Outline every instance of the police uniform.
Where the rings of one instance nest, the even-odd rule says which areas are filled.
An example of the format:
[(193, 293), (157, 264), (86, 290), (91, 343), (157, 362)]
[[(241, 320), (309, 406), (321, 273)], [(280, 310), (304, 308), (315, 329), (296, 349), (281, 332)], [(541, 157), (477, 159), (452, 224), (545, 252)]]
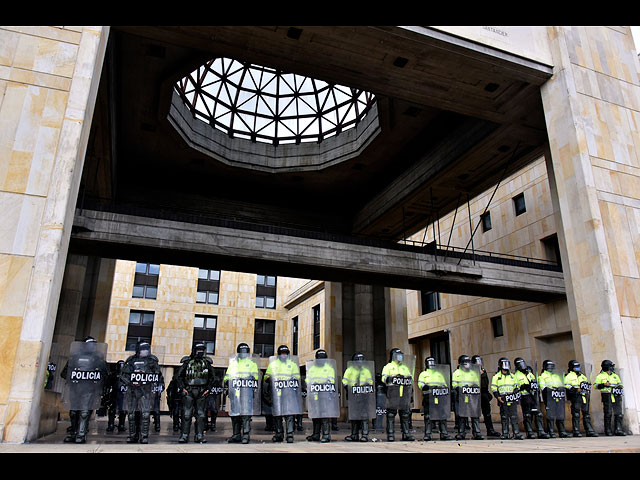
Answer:
[(538, 394), (539, 392), (538, 383), (534, 373), (528, 368), (522, 358), (516, 358), (514, 362), (516, 367), (515, 377), (520, 387), (521, 399), (520, 403), (523, 415), (523, 422), (526, 432), (527, 438), (532, 439), (536, 438), (533, 427), (533, 423), (535, 420), (535, 431), (538, 438), (549, 438), (548, 434), (544, 431), (542, 411), (540, 412)]
[[(314, 401), (318, 401), (318, 393), (309, 392), (309, 384), (336, 384), (336, 373), (334, 368), (328, 363), (315, 362), (306, 373), (305, 383), (307, 386), (307, 395), (315, 395)], [(312, 435), (305, 437), (309, 441), (320, 441), (324, 443), (330, 442), (331, 418), (314, 418), (312, 421)], [(323, 350), (319, 350), (315, 356), (316, 360), (321, 359), (326, 359), (328, 354)]]
[(430, 416), (430, 412), (429, 395), (428, 390), (439, 387), (448, 388), (449, 386), (441, 372), (429, 367), (431, 357), (425, 360), (426, 367), (425, 371), (421, 372), (418, 378), (418, 386), (425, 394), (423, 397), (424, 421), (425, 432), (423, 438), (426, 441), (431, 440), (432, 426), (435, 422), (438, 424), (441, 440), (452, 440), (452, 437), (448, 435), (446, 420), (431, 421)]
[(211, 359), (204, 355), (205, 349), (204, 344), (196, 344), (190, 356), (181, 358), (181, 366), (176, 375), (177, 386), (182, 392), (182, 402), (183, 406), (182, 417), (182, 431), (178, 442), (186, 444), (189, 436), (192, 418), (195, 415), (195, 431), (194, 442), (205, 443), (204, 430), (205, 414), (207, 395), (213, 386), (215, 378)]
[[(403, 441), (414, 441), (415, 439), (410, 432), (409, 418), (411, 413), (409, 409), (405, 410), (399, 410), (387, 408), (387, 441), (395, 441), (394, 430), (394, 423), (396, 414), (400, 414), (400, 423)], [(393, 377), (398, 376), (413, 378), (413, 373), (405, 364), (394, 359), (397, 354), (403, 354), (398, 348), (393, 348), (390, 354), (390, 362), (383, 367), (381, 374), (381, 379), (384, 384), (388, 386), (392, 381)], [(402, 395), (405, 387), (400, 385), (400, 394)]]
[[(549, 409), (548, 401), (549, 395), (548, 389), (556, 390), (561, 388), (564, 389), (564, 384), (559, 375), (547, 369), (549, 364), (553, 364), (553, 368), (555, 369), (555, 363), (546, 360), (543, 364), (543, 370), (539, 378), (539, 385), (540, 389), (543, 393), (543, 398), (545, 402), (545, 406)], [(570, 436), (565, 429), (564, 420), (556, 419), (555, 423), (558, 429), (559, 434), (561, 438), (566, 438)], [(547, 426), (547, 432), (550, 438), (556, 438), (553, 419), (548, 418), (548, 412), (547, 414), (546, 422)]]
[[(467, 355), (463, 355), (458, 358), (459, 367), (452, 373), (452, 391), (454, 398), (455, 417), (457, 430), (456, 439), (462, 441), (465, 437), (464, 418), (459, 415), (459, 404), (458, 399), (462, 394), (460, 390), (464, 387), (475, 386), (479, 386), (481, 380), (479, 374), (471, 369), (462, 368), (462, 365), (471, 364), (471, 360)], [(485, 438), (480, 434), (479, 417), (471, 417), (472, 438), (476, 440), (482, 440)]]
[[(625, 436), (623, 429), (623, 417), (621, 401), (622, 401), (622, 390), (623, 386), (620, 377), (614, 371), (615, 365), (609, 360), (604, 360), (601, 365), (603, 369), (597, 376), (594, 382), (596, 388), (601, 391), (601, 398), (603, 406), (605, 435), (609, 436), (614, 435), (621, 436)], [(612, 415), (614, 420), (614, 427), (612, 432)]]
[(491, 391), (499, 403), (502, 429), (501, 439), (509, 439), (509, 424), (511, 424), (513, 434), (513, 438), (520, 440), (524, 438), (519, 431), (517, 412), (514, 407), (516, 414), (512, 411), (507, 410), (509, 403), (516, 403), (520, 397), (519, 392), (519, 385), (514, 375), (510, 371), (510, 362), (506, 359), (502, 357), (499, 361), (499, 369), (496, 374), (492, 377), (491, 386)]
[[(268, 385), (267, 390), (271, 388), (271, 383), (272, 377), (280, 378), (284, 378), (301, 381), (299, 366), (289, 358), (289, 348), (281, 345), (278, 349), (278, 356), (282, 357), (286, 355), (286, 360), (279, 358), (269, 363), (263, 379), (264, 383)], [(283, 442), (286, 427), (286, 440), (288, 444), (294, 442), (295, 415), (290, 415), (283, 415), (279, 416), (273, 415), (275, 434), (272, 439), (275, 442)]]
[[(373, 373), (367, 368), (363, 366), (360, 369), (351, 364), (343, 373), (342, 383), (347, 392), (354, 386), (369, 386), (374, 387), (374, 378)], [(345, 441), (358, 441), (367, 442), (369, 433), (369, 420), (351, 420), (351, 434), (345, 437)], [(364, 355), (357, 353), (352, 356), (353, 361), (361, 360), (364, 361)]]
[[(223, 378), (223, 384), (228, 386), (229, 378), (252, 379), (257, 382), (259, 379), (259, 372), (257, 364), (249, 357), (240, 356), (233, 362), (228, 367)], [(232, 430), (232, 435), (227, 441), (230, 443), (239, 443), (248, 444), (250, 440), (251, 421), (252, 419), (250, 415), (235, 415), (231, 416)], [(249, 349), (248, 345), (243, 343), (237, 346), (237, 353), (249, 355)], [(239, 391), (234, 392), (239, 395)]]
[(588, 437), (598, 437), (592, 426), (589, 412), (590, 394), (591, 385), (588, 378), (580, 370), (580, 365), (577, 361), (573, 360), (568, 363), (568, 372), (564, 379), (567, 396), (571, 404), (572, 426), (572, 433), (574, 437), (581, 437), (579, 425), (581, 412), (584, 429)]

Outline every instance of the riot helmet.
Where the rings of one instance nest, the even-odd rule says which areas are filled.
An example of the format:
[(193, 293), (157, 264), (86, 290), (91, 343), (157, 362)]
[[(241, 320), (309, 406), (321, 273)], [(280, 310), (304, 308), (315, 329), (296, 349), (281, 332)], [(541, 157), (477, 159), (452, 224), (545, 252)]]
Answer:
[(325, 350), (321, 349), (320, 349), (316, 351), (315, 355), (316, 363), (319, 365), (324, 365), (326, 360), (327, 360), (328, 356)]
[(96, 340), (91, 336), (87, 336), (83, 341), (87, 343), (92, 342), (96, 342)]
[(427, 369), (432, 368), (435, 366), (436, 362), (434, 357), (430, 356), (425, 359), (425, 368)]
[(471, 360), (469, 356), (467, 355), (460, 355), (458, 359), (458, 365), (463, 368), (465, 369), (469, 369), (470, 368)]
[(278, 357), (283, 361), (286, 361), (290, 354), (290, 352), (289, 348), (285, 345), (282, 345), (278, 347), (277, 352)]
[(572, 372), (579, 373), (581, 372), (581, 365), (578, 361), (574, 360), (570, 360), (568, 364), (568, 372)]
[(355, 352), (352, 356), (352, 361), (364, 361), (365, 359), (365, 355), (360, 352)]
[(237, 353), (242, 354), (249, 354), (250, 352), (250, 347), (245, 343), (240, 343), (237, 347)]
[(149, 342), (143, 341), (139, 341), (136, 345), (136, 355), (141, 358), (147, 357), (150, 355), (151, 351), (151, 346)]
[(478, 365), (481, 367), (483, 366), (483, 362), (481, 356), (477, 355), (473, 355), (471, 358), (471, 363), (477, 365)]
[(205, 344), (202, 342), (198, 342), (194, 344), (192, 353), (194, 357), (199, 358), (203, 358), (205, 354), (206, 348)]
[(505, 357), (501, 357), (498, 362), (498, 369), (502, 371), (503, 370), (510, 371), (510, 367), (511, 368), (509, 359)]
[(390, 352), (390, 362), (393, 361), (402, 362), (404, 357), (403, 355), (404, 355), (402, 351), (398, 348), (392, 348)]
[(614, 369), (615, 365), (611, 360), (603, 360), (601, 364), (601, 367), (603, 371), (607, 372), (611, 371), (611, 373)]
[(514, 364), (517, 370), (523, 372), (527, 371), (527, 366), (525, 361), (522, 357), (518, 357), (514, 360)]
[(542, 370), (545, 371), (554, 372), (556, 367), (556, 366), (554, 362), (550, 360), (545, 360), (542, 365)]

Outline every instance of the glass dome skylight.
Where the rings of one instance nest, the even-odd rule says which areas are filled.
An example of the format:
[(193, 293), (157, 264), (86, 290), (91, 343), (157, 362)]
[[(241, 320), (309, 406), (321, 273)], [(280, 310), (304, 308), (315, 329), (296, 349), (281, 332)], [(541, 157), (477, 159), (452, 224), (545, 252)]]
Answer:
[(317, 142), (353, 127), (365, 116), (375, 101), (374, 95), (368, 92), (270, 68), (226, 58), (216, 58), (206, 63), (178, 82), (175, 88), (193, 115), (232, 137), (242, 138), (276, 145), (288, 143)]

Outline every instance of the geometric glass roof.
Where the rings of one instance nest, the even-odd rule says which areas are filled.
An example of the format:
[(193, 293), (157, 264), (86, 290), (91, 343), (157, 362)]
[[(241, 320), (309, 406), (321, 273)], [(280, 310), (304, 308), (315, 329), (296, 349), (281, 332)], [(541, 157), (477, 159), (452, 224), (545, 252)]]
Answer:
[(289, 143), (318, 142), (353, 127), (363, 119), (375, 102), (375, 96), (368, 92), (270, 68), (227, 58), (216, 58), (209, 61), (176, 83), (175, 88), (194, 116), (232, 137), (276, 145)]

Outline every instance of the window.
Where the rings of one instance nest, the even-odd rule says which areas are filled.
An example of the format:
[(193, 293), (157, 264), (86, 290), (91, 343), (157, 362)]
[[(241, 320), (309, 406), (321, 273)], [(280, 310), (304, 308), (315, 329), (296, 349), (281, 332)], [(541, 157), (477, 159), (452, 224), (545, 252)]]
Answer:
[(136, 344), (141, 341), (146, 341), (151, 343), (154, 319), (154, 312), (150, 311), (131, 310), (130, 312), (125, 350), (128, 351), (135, 351)]
[(292, 319), (292, 354), (294, 355), (298, 355), (298, 316), (297, 316)]
[(256, 307), (259, 308), (275, 309), (276, 305), (276, 276), (257, 275), (256, 290)]
[(541, 240), (544, 248), (545, 254), (546, 259), (559, 265), (561, 265), (561, 261), (559, 244), (557, 234), (554, 234)]
[(516, 216), (520, 215), (526, 212), (526, 209), (524, 193), (521, 193), (513, 198)]
[(156, 299), (160, 265), (156, 264), (141, 263), (137, 263), (135, 271), (133, 293), (133, 298), (139, 298)]
[(485, 213), (481, 215), (481, 220), (483, 231), (483, 233), (492, 229), (491, 219), (490, 212)]
[(430, 313), (441, 309), (440, 294), (437, 292), (421, 292), (421, 309), (422, 315)]
[(254, 353), (264, 358), (274, 355), (275, 333), (275, 320), (270, 320), (256, 319), (254, 333)]
[(494, 337), (499, 337), (503, 336), (503, 328), (502, 317), (500, 316), (496, 316), (491, 318), (491, 320), (493, 331)]
[(321, 338), (320, 331), (320, 305), (313, 306), (313, 348), (316, 349), (320, 348), (320, 336)]
[(199, 303), (213, 304), (217, 305), (219, 300), (220, 276), (220, 270), (199, 269), (196, 302)]
[(206, 353), (211, 355), (215, 354), (215, 345), (217, 321), (217, 316), (212, 316), (196, 315), (194, 319), (193, 341), (193, 345), (198, 342), (204, 343), (206, 347)]

